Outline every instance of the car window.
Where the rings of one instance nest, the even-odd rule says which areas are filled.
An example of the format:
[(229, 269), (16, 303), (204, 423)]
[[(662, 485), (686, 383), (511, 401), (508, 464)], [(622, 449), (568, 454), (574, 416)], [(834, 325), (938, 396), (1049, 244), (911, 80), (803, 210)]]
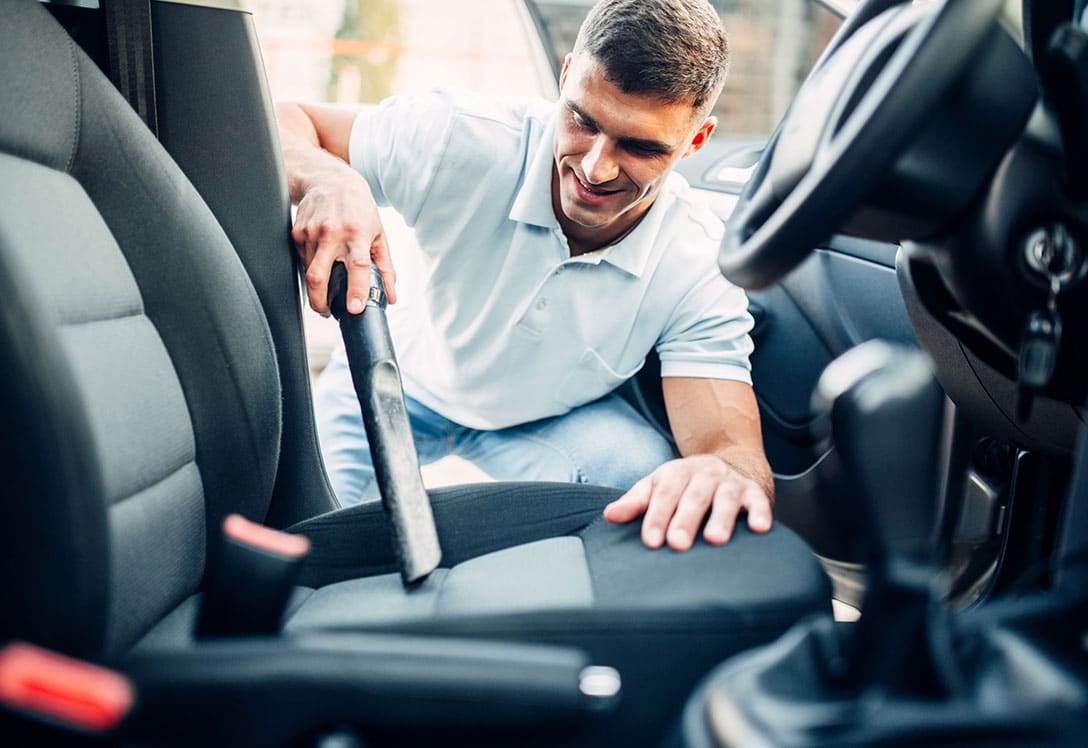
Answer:
[(273, 98), (278, 99), (372, 104), (392, 94), (424, 92), (438, 86), (461, 88), (499, 95), (550, 95), (555, 90), (548, 63), (522, 0), (456, 0), (448, 3), (429, 0), (251, 0), (251, 7)]
[[(731, 48), (731, 65), (725, 88), (714, 109), (719, 121), (719, 131), (732, 137), (765, 138), (774, 128), (813, 64), (841, 23), (840, 17), (822, 4), (809, 0), (712, 0), (713, 6), (718, 10), (728, 34)], [(593, 0), (528, 0), (556, 70), (573, 45), (581, 22)]]

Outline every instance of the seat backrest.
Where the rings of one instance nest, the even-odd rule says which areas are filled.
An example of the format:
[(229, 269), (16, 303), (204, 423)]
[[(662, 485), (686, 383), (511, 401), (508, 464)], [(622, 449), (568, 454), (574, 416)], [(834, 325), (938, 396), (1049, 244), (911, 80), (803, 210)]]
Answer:
[(337, 507), (318, 449), (300, 300), (299, 265), (290, 232), (290, 201), (285, 168), (253, 17), (236, 3), (151, 2), (160, 142), (197, 189), (226, 233), (248, 274), (262, 304), (275, 345), (282, 391), (283, 423), (276, 479), (266, 524), (281, 528)]
[(262, 520), (275, 482), (281, 430), (280, 381), (269, 327), (256, 293), (227, 237), (196, 190), (93, 63), (35, 0), (6, 0), (0, 4), (0, 476), (0, 578), (6, 599), (0, 619), (0, 640), (16, 636), (83, 657), (101, 657), (125, 648), (199, 586), (203, 573), (207, 532), (231, 511)]

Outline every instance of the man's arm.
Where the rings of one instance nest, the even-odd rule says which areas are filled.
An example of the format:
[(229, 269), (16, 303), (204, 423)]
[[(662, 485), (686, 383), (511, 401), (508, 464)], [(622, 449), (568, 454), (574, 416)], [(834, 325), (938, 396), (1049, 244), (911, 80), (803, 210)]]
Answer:
[(690, 549), (703, 519), (710, 513), (702, 536), (712, 544), (724, 544), (731, 537), (739, 511), (747, 510), (749, 527), (755, 532), (766, 532), (771, 528), (774, 487), (772, 472), (763, 451), (758, 407), (751, 386), (737, 381), (690, 378), (664, 378), (662, 382), (669, 421), (682, 457), (664, 464), (605, 509), (605, 518), (614, 522), (629, 522), (643, 515), (642, 540), (649, 548), (658, 548), (665, 542), (677, 552)]
[(292, 202), (299, 206), (291, 233), (306, 270), (307, 292), (311, 308), (328, 315), (327, 290), (329, 275), (334, 262), (343, 261), (348, 271), (347, 307), (352, 314), (363, 311), (368, 293), (371, 261), (381, 270), (389, 302), (396, 302), (395, 273), (375, 200), (366, 180), (347, 164), (351, 132), (358, 110), (333, 105), (282, 103), (275, 107)]

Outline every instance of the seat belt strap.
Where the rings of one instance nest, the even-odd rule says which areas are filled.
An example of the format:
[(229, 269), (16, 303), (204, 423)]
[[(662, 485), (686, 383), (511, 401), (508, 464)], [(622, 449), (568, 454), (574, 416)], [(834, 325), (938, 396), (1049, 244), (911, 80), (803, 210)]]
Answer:
[(158, 134), (150, 0), (101, 0), (106, 29), (110, 79), (157, 138)]

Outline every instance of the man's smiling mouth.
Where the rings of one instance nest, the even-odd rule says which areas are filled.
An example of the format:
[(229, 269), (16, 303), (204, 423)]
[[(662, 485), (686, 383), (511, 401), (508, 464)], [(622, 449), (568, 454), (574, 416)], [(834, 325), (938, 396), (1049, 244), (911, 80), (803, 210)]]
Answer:
[(622, 191), (618, 189), (606, 189), (592, 186), (579, 177), (577, 172), (572, 171), (574, 178), (580, 187), (586, 192), (595, 195), (602, 195), (600, 196), (615, 194)]

